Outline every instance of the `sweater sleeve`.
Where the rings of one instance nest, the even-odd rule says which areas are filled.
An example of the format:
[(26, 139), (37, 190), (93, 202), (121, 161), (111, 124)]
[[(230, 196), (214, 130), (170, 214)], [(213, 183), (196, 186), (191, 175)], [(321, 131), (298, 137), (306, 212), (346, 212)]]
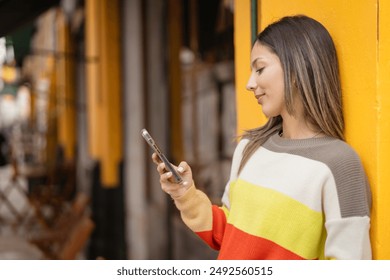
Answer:
[(368, 182), (363, 168), (359, 158), (354, 152), (351, 152), (333, 165), (332, 176), (323, 191), (323, 205), (326, 219), (325, 224), (327, 235), (325, 246), (325, 259), (348, 259), (355, 260), (372, 258), (369, 232), (370, 228), (370, 216), (371, 196)]
[(213, 249), (219, 250), (223, 239), (230, 208), (229, 192), (230, 182), (236, 179), (238, 167), (242, 157), (242, 151), (246, 142), (245, 140), (239, 143), (236, 148), (234, 153), (233, 158), (229, 182), (227, 183), (222, 200), (222, 206), (213, 205), (205, 193), (197, 189), (194, 183), (183, 196), (175, 199), (176, 206), (180, 212), (183, 222)]
[(223, 207), (219, 207), (212, 204), (206, 194), (196, 188), (193, 184), (188, 191), (182, 196), (176, 199), (175, 200), (176, 207), (179, 209), (183, 222), (212, 248), (218, 250), (219, 250), (222, 241), (226, 223), (226, 209)]

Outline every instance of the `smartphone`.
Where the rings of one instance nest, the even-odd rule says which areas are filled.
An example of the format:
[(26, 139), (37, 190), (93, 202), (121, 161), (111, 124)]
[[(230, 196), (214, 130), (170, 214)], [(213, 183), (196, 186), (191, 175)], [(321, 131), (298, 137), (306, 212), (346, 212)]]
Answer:
[(172, 172), (174, 181), (179, 184), (183, 183), (183, 179), (168, 160), (164, 154), (161, 151), (154, 140), (151, 136), (146, 129), (142, 129), (141, 132), (142, 137), (144, 138), (149, 145), (154, 151), (165, 165), (165, 166), (168, 170), (168, 171)]

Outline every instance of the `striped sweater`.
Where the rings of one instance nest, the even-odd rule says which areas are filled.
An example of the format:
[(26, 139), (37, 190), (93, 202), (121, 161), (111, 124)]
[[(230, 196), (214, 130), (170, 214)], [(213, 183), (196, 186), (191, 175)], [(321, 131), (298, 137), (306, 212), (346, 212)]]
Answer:
[(233, 158), (230, 178), (227, 184), (222, 200), (222, 206), (212, 205), (207, 196), (193, 185), (184, 195), (174, 201), (181, 213), (181, 217), (188, 227), (213, 248), (219, 251), (218, 259), (371, 259), (371, 249), (369, 236), (370, 222), (370, 209), (371, 197), (368, 183), (359, 157), (345, 142), (329, 137), (298, 140), (284, 139), (275, 134), (253, 154), (239, 175), (237, 173), (243, 150), (248, 140), (241, 140), (237, 146)]

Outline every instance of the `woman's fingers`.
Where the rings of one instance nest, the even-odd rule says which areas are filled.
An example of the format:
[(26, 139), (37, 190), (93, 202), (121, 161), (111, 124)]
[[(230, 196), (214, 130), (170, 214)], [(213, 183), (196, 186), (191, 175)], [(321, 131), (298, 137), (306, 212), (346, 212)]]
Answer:
[(172, 172), (167, 172), (163, 174), (162, 173), (161, 177), (164, 181), (168, 181), (172, 176)]
[(166, 173), (166, 171), (165, 164), (163, 163), (159, 163), (157, 167), (157, 170), (159, 173), (161, 175), (165, 173)]
[(156, 153), (152, 153), (152, 160), (157, 166), (156, 168), (160, 176), (160, 182), (162, 190), (167, 193), (173, 197), (179, 196), (190, 186), (190, 182), (192, 182), (192, 175), (190, 166), (186, 162), (182, 161), (177, 167), (173, 166), (178, 172), (182, 177), (184, 179), (183, 183), (179, 184), (175, 183), (175, 179), (174, 181), (172, 172), (168, 171), (164, 163), (160, 159)]
[(162, 161), (161, 160), (156, 153), (153, 153), (152, 155), (152, 159), (155, 164), (157, 165), (161, 163)]

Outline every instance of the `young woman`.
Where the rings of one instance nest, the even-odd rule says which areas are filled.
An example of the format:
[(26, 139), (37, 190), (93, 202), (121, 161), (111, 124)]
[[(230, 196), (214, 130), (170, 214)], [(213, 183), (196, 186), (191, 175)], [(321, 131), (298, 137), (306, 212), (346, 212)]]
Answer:
[(344, 142), (344, 125), (338, 63), (335, 46), (327, 30), (317, 21), (305, 16), (293, 16), (283, 18), (271, 24), (259, 34), (251, 52), (251, 74), (246, 88), (253, 93), (269, 121), (263, 126), (246, 132), (238, 144), (233, 157), (230, 178), (222, 199), (222, 206), (213, 206), (207, 196), (196, 188), (192, 178), (191, 168), (184, 162), (180, 163), (178, 170), (184, 178), (184, 184), (180, 185), (171, 182), (171, 173), (165, 171), (164, 164), (158, 161), (156, 155), (152, 156), (159, 172), (162, 189), (173, 198), (184, 222), (201, 238), (213, 248), (219, 250), (219, 259), (371, 259), (370, 232), (370, 191), (364, 170), (358, 156), (349, 145)]

